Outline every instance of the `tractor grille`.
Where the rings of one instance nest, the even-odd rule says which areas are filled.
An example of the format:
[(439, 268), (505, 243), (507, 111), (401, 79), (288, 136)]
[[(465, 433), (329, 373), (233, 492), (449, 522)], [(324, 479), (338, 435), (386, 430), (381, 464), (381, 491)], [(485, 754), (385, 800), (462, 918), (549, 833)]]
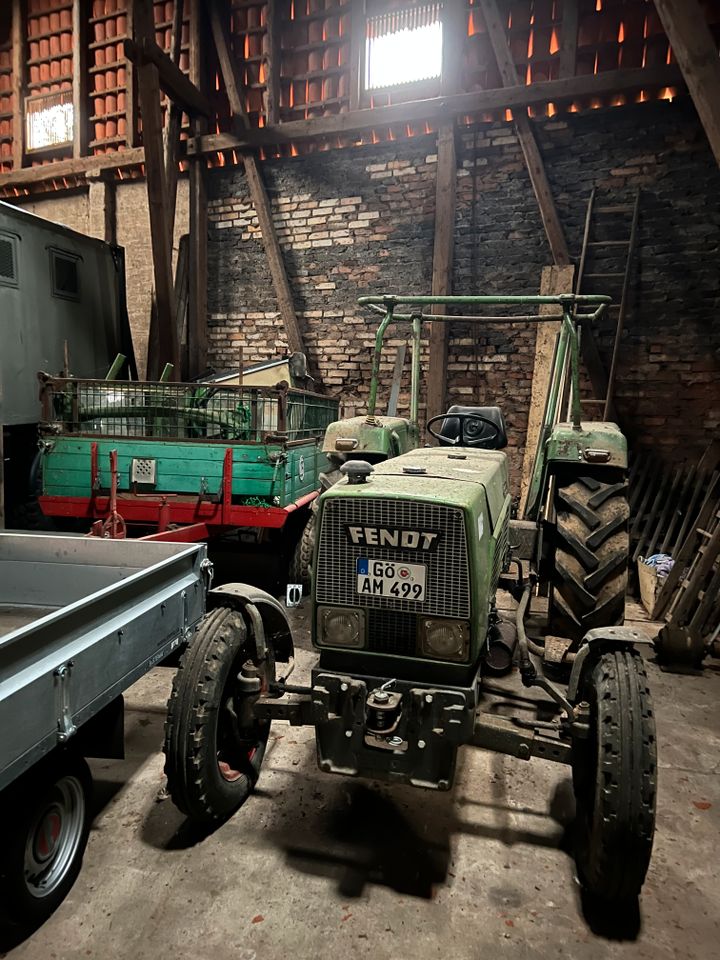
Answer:
[[(320, 604), (369, 607), (370, 649), (403, 655), (414, 655), (417, 615), (431, 615), (470, 619), (470, 589), (464, 517), (461, 509), (434, 504), (386, 499), (353, 497), (345, 499), (330, 499), (324, 505), (318, 550), (316, 585), (316, 600)], [(362, 602), (356, 591), (356, 560), (362, 557), (399, 562), (422, 563), (427, 566), (425, 598), (422, 602), (392, 598), (362, 596)], [(433, 552), (351, 544), (346, 532), (347, 525), (406, 529), (439, 533), (438, 546)]]

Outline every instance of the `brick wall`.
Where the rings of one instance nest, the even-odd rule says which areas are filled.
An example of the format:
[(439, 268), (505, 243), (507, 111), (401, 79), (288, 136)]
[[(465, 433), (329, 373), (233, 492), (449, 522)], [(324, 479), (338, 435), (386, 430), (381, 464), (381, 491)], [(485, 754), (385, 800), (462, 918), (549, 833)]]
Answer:
[[(720, 237), (720, 174), (688, 100), (597, 111), (538, 122), (536, 127), (571, 254), (578, 255), (589, 190), (596, 185), (598, 204), (630, 204), (637, 186), (642, 188), (639, 249), (618, 374), (617, 405), (624, 427), (636, 446), (654, 446), (668, 458), (696, 454), (719, 428), (720, 275), (717, 268)], [(264, 172), (298, 312), (306, 327), (309, 352), (327, 387), (356, 406), (366, 399), (374, 321), (355, 304), (358, 295), (383, 292), (430, 293), (436, 148), (432, 136), (349, 150), (338, 150), (264, 164)], [(551, 261), (539, 214), (512, 124), (496, 123), (462, 133), (459, 154), (454, 293), (538, 293), (541, 268)], [(210, 361), (218, 370), (237, 366), (241, 351), (245, 363), (282, 354), (285, 344), (257, 223), (241, 169), (224, 167), (211, 174), (209, 258)], [(529, 325), (471, 327), (459, 324), (452, 327), (448, 368), (450, 402), (499, 403), (508, 421), (513, 481), (519, 479), (533, 368), (535, 332)], [(589, 269), (610, 273), (623, 267), (621, 247), (594, 248)], [(595, 334), (608, 367), (613, 331), (607, 323)], [(625, 237), (621, 216), (596, 233), (603, 240)], [(619, 293), (619, 280), (606, 280), (585, 291)], [(388, 394), (394, 354), (391, 348), (383, 372), (384, 398)]]

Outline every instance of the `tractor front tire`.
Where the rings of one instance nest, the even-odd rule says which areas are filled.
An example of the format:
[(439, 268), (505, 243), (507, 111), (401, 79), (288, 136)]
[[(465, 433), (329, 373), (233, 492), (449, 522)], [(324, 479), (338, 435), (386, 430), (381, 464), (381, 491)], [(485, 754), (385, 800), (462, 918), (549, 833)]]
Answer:
[(176, 806), (192, 820), (208, 824), (217, 824), (228, 818), (247, 798), (253, 789), (260, 773), (270, 729), (270, 723), (257, 720), (243, 721), (243, 696), (237, 679), (243, 665), (250, 660), (257, 669), (263, 690), (275, 679), (274, 662), (271, 652), (262, 664), (257, 661), (253, 639), (241, 613), (232, 607), (221, 607), (208, 614), (202, 626), (183, 656), (174, 679), (165, 728), (165, 771), (168, 781), (168, 790)]
[(600, 480), (593, 477), (583, 477), (557, 483), (555, 496), (556, 534), (554, 569), (548, 633), (567, 638), (578, 644), (589, 630), (598, 627), (622, 625), (624, 618), (629, 552), (627, 485), (623, 477)]
[(310, 515), (305, 525), (292, 557), (288, 574), (288, 582), (302, 585), (304, 596), (310, 592), (311, 584), (311, 574), (315, 541), (316, 518), (317, 514), (316, 510), (311, 509)]
[(588, 893), (602, 901), (628, 902), (639, 895), (649, 864), (654, 837), (657, 765), (654, 714), (643, 660), (635, 650), (623, 649), (604, 653), (589, 664), (580, 687), (581, 698), (589, 705), (589, 737), (573, 742), (572, 767), (577, 810), (575, 856), (579, 881)]

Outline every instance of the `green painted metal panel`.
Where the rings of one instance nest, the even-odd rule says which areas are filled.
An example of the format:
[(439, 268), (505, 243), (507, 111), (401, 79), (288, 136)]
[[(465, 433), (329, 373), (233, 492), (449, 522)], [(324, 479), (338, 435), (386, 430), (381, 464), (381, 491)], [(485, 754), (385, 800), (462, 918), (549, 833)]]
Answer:
[[(130, 439), (126, 440), (98, 440), (98, 462), (100, 487), (107, 490), (110, 485), (109, 453), (116, 448), (118, 452), (119, 487), (120, 493), (131, 492), (130, 478), (133, 459), (153, 459), (156, 463), (156, 479), (155, 492), (193, 495), (221, 493), (226, 446), (220, 444), (186, 443), (166, 441), (145, 442)], [(277, 499), (277, 505), (284, 506), (316, 490), (319, 485), (318, 474), (321, 469), (327, 469), (327, 462), (314, 440), (286, 448), (279, 444), (233, 446), (233, 475), (232, 492), (234, 497), (260, 497)], [(43, 491), (48, 496), (85, 497), (91, 496), (91, 438), (73, 439), (59, 436), (46, 447), (43, 465)]]

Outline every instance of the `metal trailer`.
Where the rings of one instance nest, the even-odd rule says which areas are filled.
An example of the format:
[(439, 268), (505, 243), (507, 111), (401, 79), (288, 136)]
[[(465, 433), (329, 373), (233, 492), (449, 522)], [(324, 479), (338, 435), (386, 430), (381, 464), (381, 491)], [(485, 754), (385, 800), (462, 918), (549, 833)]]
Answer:
[(123, 691), (189, 639), (204, 615), (208, 582), (212, 570), (203, 545), (114, 541), (56, 535), (0, 533), (0, 805), (3, 855), (0, 863), (1, 907), (10, 918), (37, 925), (60, 904), (79, 872), (89, 829), (90, 772), (84, 757), (123, 758)]
[[(41, 411), (35, 374), (39, 369), (51, 374), (103, 377), (119, 352), (127, 358), (130, 375), (137, 378), (126, 303), (124, 254), (122, 249), (40, 217), (11, 204), (0, 202), (0, 316), (2, 320), (2, 348), (0, 352), (0, 424), (3, 428), (8, 523), (20, 523), (15, 514), (28, 495), (27, 480), (36, 447), (36, 430)], [(0, 520), (2, 515), (2, 473), (0, 469)]]

